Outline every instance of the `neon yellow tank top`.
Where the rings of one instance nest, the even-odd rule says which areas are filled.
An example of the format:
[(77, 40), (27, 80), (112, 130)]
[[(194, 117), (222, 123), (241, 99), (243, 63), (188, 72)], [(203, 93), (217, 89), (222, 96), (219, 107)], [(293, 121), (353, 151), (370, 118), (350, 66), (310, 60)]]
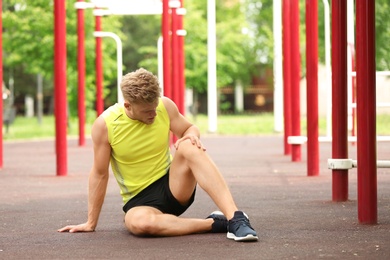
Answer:
[(123, 104), (116, 104), (110, 107), (102, 114), (108, 129), (108, 140), (112, 148), (111, 157), (110, 161), (112, 170), (119, 185), (124, 204), (148, 186), (166, 174), (171, 162), (171, 156), (169, 146), (169, 117), (161, 98), (156, 110), (157, 115), (153, 124), (149, 125), (143, 123), (137, 120), (133, 120), (126, 115)]

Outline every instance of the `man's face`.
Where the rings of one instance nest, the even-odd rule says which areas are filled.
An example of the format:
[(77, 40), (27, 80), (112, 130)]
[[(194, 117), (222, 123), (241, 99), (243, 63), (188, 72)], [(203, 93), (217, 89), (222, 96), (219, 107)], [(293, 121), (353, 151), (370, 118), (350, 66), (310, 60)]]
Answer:
[(141, 122), (149, 125), (153, 123), (157, 115), (156, 110), (158, 103), (159, 102), (151, 103), (133, 103), (131, 104), (127, 102), (125, 102), (126, 113), (131, 119), (140, 121)]

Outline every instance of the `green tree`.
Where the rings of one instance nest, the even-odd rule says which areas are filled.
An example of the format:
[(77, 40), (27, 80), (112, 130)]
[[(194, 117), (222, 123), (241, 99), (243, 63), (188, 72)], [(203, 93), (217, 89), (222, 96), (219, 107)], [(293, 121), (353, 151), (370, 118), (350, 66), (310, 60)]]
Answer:
[[(33, 77), (37, 74), (43, 75), (46, 84), (44, 89), (48, 93), (53, 93), (54, 59), (54, 1), (40, 0), (31, 1), (23, 0), (9, 0), (4, 2), (3, 9), (3, 40), (4, 62), (6, 70), (12, 70), (14, 74), (23, 73), (29, 75), (27, 79)], [(77, 110), (77, 13), (74, 4), (77, 1), (66, 1), (66, 19), (67, 33), (66, 37), (67, 45), (67, 86), (69, 106), (71, 114), (75, 115)], [(92, 10), (85, 10), (85, 22), (86, 76), (86, 82), (87, 110), (92, 112), (94, 104), (95, 88), (95, 51), (94, 53), (95, 40), (92, 33), (94, 30), (94, 18), (92, 14)], [(116, 79), (116, 49), (114, 41), (104, 41), (103, 48), (105, 86)], [(103, 25), (105, 30), (121, 32), (118, 29), (121, 25), (117, 16), (103, 18)], [(15, 78), (15, 88), (22, 88), (24, 93), (34, 92), (30, 90), (35, 89), (34, 82), (22, 82)], [(108, 94), (111, 90), (107, 87), (104, 93)]]
[[(264, 64), (268, 66), (272, 66), (273, 58), (273, 31), (272, 33), (273, 0), (245, 0), (244, 4), (246, 8), (246, 14), (250, 23), (256, 39), (256, 49), (259, 56), (260, 63)], [(377, 70), (390, 70), (390, 45), (386, 44), (390, 41), (390, 16), (388, 15), (390, 12), (390, 4), (388, 0), (375, 0), (376, 30), (376, 56)], [(319, 59), (321, 63), (325, 63), (325, 15), (324, 10), (325, 10), (323, 2), (319, 0), (318, 3), (318, 17), (319, 49)], [(306, 0), (300, 0), (300, 31), (301, 53), (301, 62), (304, 69), (305, 66), (305, 6)], [(330, 6), (330, 13), (331, 11), (331, 0), (327, 0)], [(331, 21), (331, 16), (329, 18)]]
[(258, 50), (256, 47), (256, 39), (251, 31), (250, 24), (248, 23), (244, 7), (240, 1), (231, 1), (230, 3), (222, 0), (218, 0), (216, 4), (217, 8), (217, 58), (218, 80), (218, 86), (225, 86), (239, 81), (245, 85), (251, 84), (251, 76), (256, 73), (255, 67), (259, 63), (259, 59), (256, 54)]
[[(239, 1), (233, 1), (227, 2), (220, 0), (216, 1), (216, 10), (217, 52), (217, 85), (220, 87), (232, 84), (237, 80), (248, 82), (252, 72), (251, 68), (256, 61), (253, 52), (253, 38), (248, 34), (243, 33), (248, 27), (246, 20)], [(186, 1), (185, 6), (187, 13), (184, 19), (184, 27), (187, 32), (185, 39), (185, 45), (186, 65), (185, 74), (187, 87), (194, 89), (198, 92), (202, 93), (207, 90), (207, 0), (200, 0), (198, 1)], [(157, 64), (157, 56), (156, 45), (153, 41), (153, 46), (150, 45), (140, 49), (144, 56), (144, 58), (140, 64), (142, 66), (149, 66)]]
[(273, 61), (273, 0), (245, 0), (244, 5), (246, 17), (249, 23), (249, 31), (253, 36), (254, 40), (254, 44), (253, 49), (255, 53), (258, 63), (266, 67), (272, 67)]
[(382, 70), (390, 70), (390, 45), (388, 44), (390, 41), (390, 15), (389, 17), (390, 9), (390, 4), (388, 0), (375, 0), (376, 14), (376, 58), (377, 70), (381, 71)]
[[(260, 69), (273, 67), (273, 34), (272, 30), (273, 0), (247, 0), (243, 1), (233, 0), (228, 1), (216, 0), (217, 20), (217, 78), (219, 87), (234, 84), (237, 79), (248, 85), (251, 75), (258, 74)], [(53, 94), (53, 72), (54, 31), (53, 1), (41, 0), (5, 0), (3, 4), (3, 54), (5, 83), (12, 76), (15, 81), (15, 91), (19, 94), (35, 94), (36, 74), (44, 75), (44, 89), (48, 96)], [(119, 35), (123, 42), (123, 61), (125, 66), (124, 73), (142, 66), (157, 73), (157, 50), (156, 43), (161, 31), (161, 16), (151, 16), (112, 16), (103, 18), (103, 30), (113, 32)], [(207, 0), (185, 1), (187, 13), (184, 19), (184, 26), (187, 31), (185, 39), (186, 68), (185, 73), (187, 87), (192, 88), (199, 92), (205, 92), (207, 88)], [(67, 35), (68, 97), (71, 114), (77, 115), (77, 34), (75, 0), (68, 0), (67, 5)], [(390, 70), (390, 48), (387, 44), (390, 40), (390, 8), (388, 0), (376, 0), (376, 54), (377, 70)], [(87, 110), (94, 116), (95, 82), (95, 40), (92, 34), (94, 30), (94, 18), (91, 10), (86, 9), (85, 13), (86, 49), (86, 64)], [(105, 94), (107, 105), (116, 101), (116, 47), (113, 39), (103, 39), (103, 58)], [(319, 61), (324, 62), (324, 6), (319, 0)], [(305, 35), (304, 25), (305, 13), (305, 0), (300, 0), (301, 20), (301, 59), (304, 72), (304, 46)]]
[[(161, 15), (129, 15), (127, 16), (123, 16), (121, 20), (122, 24), (122, 29), (127, 38), (123, 43), (123, 54), (124, 58), (123, 61), (128, 72), (133, 71), (140, 67), (140, 63), (142, 62), (142, 66), (156, 74), (157, 72), (157, 41), (161, 33)], [(149, 58), (153, 58), (156, 62), (148, 63), (143, 61)]]

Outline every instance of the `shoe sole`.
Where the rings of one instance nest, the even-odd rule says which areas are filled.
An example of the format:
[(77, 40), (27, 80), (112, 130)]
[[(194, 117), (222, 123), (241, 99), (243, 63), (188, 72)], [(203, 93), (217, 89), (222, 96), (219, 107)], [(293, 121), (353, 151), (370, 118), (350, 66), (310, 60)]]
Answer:
[(250, 234), (244, 237), (237, 237), (232, 233), (228, 232), (227, 234), (227, 238), (230, 239), (237, 241), (243, 241), (241, 242), (248, 241), (257, 241), (258, 239), (258, 237)]
[(213, 211), (210, 215), (210, 216), (213, 215), (225, 215), (220, 211)]

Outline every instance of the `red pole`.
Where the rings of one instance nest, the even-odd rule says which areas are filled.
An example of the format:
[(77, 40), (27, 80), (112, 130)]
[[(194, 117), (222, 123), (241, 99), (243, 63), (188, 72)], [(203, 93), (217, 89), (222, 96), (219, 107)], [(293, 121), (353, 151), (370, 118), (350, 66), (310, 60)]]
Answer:
[[(351, 54), (351, 65), (352, 71), (355, 71), (356, 73), (355, 62), (355, 49), (354, 45), (350, 43), (349, 45)], [(351, 77), (351, 85), (352, 89), (351, 91), (352, 99), (352, 103), (356, 103), (356, 87), (355, 89), (356, 83), (355, 85), (356, 78), (352, 76)], [(356, 136), (356, 130), (355, 126), (356, 118), (356, 108), (352, 108), (352, 127), (351, 134), (352, 136)], [(354, 144), (356, 143), (351, 143)]]
[[(299, 34), (299, 0), (291, 0), (291, 15), (290, 20), (291, 36), (291, 68), (291, 114), (292, 136), (301, 136), (300, 123), (300, 57)], [(301, 161), (301, 145), (292, 145), (292, 162)]]
[(163, 4), (162, 25), (163, 49), (163, 78), (164, 92), (164, 96), (171, 98), (172, 98), (171, 83), (171, 70), (170, 65), (171, 67), (170, 47), (171, 49), (170, 42), (170, 17), (169, 0), (163, 0)]
[[(332, 83), (332, 158), (337, 159), (348, 159), (348, 137), (347, 116), (348, 112), (347, 107), (348, 103), (347, 94), (347, 1), (333, 0), (332, 3)], [(340, 169), (332, 170), (332, 201), (344, 201), (348, 200), (348, 170)]]
[[(86, 119), (85, 110), (85, 51), (84, 44), (85, 40), (84, 19), (84, 10), (81, 8), (77, 10), (77, 22), (78, 44), (78, 55), (77, 59), (78, 65), (78, 108), (79, 130), (79, 146), (85, 146), (85, 123)], [(85, 0), (78, 0), (78, 2), (82, 2)]]
[[(171, 32), (172, 30), (171, 38), (171, 84), (172, 88), (171, 89), (171, 95), (172, 99), (178, 107), (179, 111), (181, 106), (180, 101), (180, 82), (179, 63), (180, 56), (179, 55), (180, 50), (179, 49), (179, 37), (177, 33), (179, 26), (179, 17), (177, 13), (178, 8), (171, 8)], [(177, 138), (174, 134), (172, 137), (172, 142), (176, 142)]]
[(318, 0), (306, 0), (306, 51), (307, 55), (306, 57), (307, 79), (307, 133), (308, 137), (307, 144), (307, 172), (308, 176), (319, 176), (319, 153), (318, 130)]
[(66, 137), (67, 127), (67, 112), (66, 71), (66, 22), (66, 16), (65, 1), (55, 0), (54, 3), (54, 31), (55, 35), (54, 42), (54, 76), (55, 80), (54, 84), (55, 88), (55, 113), (56, 135), (56, 154), (57, 176), (67, 176), (67, 141)]
[[(2, 51), (2, 28), (3, 30), (2, 21), (2, 11), (0, 13), (0, 78), (2, 83), (3, 81), (3, 67), (2, 56), (3, 58)], [(3, 131), (0, 131), (0, 169), (4, 168), (3, 167)], [(0, 113), (0, 121), (1, 129), (3, 129), (3, 113)], [(3, 110), (3, 100), (4, 99), (0, 98), (0, 108), (2, 112)], [(2, 10), (2, 4), (2, 0), (0, 0), (0, 10)]]
[(181, 13), (178, 14), (178, 29), (179, 29), (181, 33), (179, 36), (179, 85), (179, 110), (184, 116), (185, 114), (185, 62), (184, 41), (185, 33), (183, 23), (183, 18), (185, 14), (184, 4), (184, 0), (181, 0), (181, 10), (180, 8)]
[(357, 94), (357, 155), (358, 165), (357, 169), (358, 179), (358, 218), (360, 223), (365, 224), (377, 224), (377, 185), (376, 130), (376, 75), (375, 52), (375, 1), (367, 0), (360, 0), (356, 2), (356, 48)]
[[(96, 69), (96, 105), (97, 117), (102, 113), (104, 109), (103, 98), (103, 71), (102, 50), (102, 39), (101, 37), (97, 37), (95, 38), (96, 44), (96, 50), (95, 48), (96, 56), (96, 65), (95, 63)], [(95, 16), (95, 31), (102, 31), (101, 20), (102, 16)]]
[(180, 107), (179, 104), (179, 91), (180, 84), (179, 86), (180, 81), (179, 74), (179, 38), (177, 34), (177, 30), (179, 29), (178, 24), (179, 26), (178, 21), (177, 8), (173, 8), (171, 9), (172, 13), (172, 18), (171, 29), (172, 33), (171, 40), (171, 54), (172, 68), (171, 72), (172, 76), (172, 97), (177, 106)]
[(291, 68), (290, 70), (291, 62), (291, 54), (290, 47), (291, 43), (290, 22), (290, 17), (291, 11), (290, 0), (283, 0), (282, 5), (282, 18), (283, 32), (282, 30), (283, 37), (283, 41), (282, 45), (283, 51), (283, 90), (284, 94), (283, 99), (284, 106), (283, 111), (284, 109), (284, 154), (287, 155), (291, 154), (291, 145), (286, 141), (291, 134), (291, 109), (290, 111), (291, 103)]

